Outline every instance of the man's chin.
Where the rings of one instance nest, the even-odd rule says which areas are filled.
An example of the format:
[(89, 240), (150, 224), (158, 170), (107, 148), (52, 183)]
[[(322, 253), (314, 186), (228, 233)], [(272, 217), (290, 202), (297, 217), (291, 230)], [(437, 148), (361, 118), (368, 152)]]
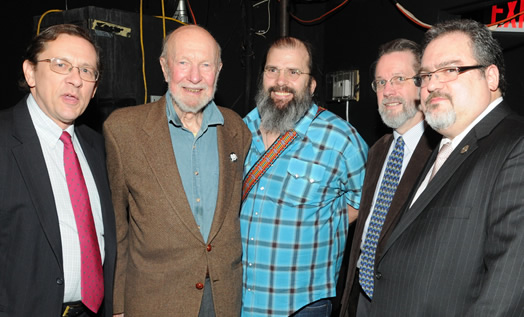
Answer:
[(276, 108), (280, 110), (285, 109), (292, 100), (286, 100), (276, 99), (278, 100), (272, 99), (273, 102)]

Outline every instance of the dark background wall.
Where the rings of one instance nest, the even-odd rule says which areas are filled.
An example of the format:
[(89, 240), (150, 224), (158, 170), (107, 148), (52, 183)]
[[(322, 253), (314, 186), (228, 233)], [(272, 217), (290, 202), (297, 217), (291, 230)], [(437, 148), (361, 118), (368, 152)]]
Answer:
[[(35, 32), (39, 16), (52, 9), (67, 10), (63, 12), (46, 14), (42, 20), (42, 26), (64, 22), (69, 22), (88, 25), (93, 20), (103, 21), (130, 28), (130, 37), (117, 36), (114, 29), (98, 28), (95, 32), (98, 44), (102, 46), (105, 70), (97, 95), (83, 117), (86, 122), (98, 130), (105, 117), (115, 108), (143, 103), (146, 99), (142, 68), (142, 56), (140, 44), (140, 11), (142, 11), (145, 71), (147, 87), (147, 100), (153, 95), (162, 95), (166, 89), (158, 62), (163, 32), (162, 20), (156, 16), (162, 16), (162, 1), (143, 0), (142, 6), (140, 1), (108, 0), (89, 1), (85, 0), (68, 1), (64, 0), (28, 1), (4, 1), (2, 13), (4, 53), (3, 65), (6, 70), (2, 87), (3, 96), (8, 96), (0, 108), (11, 107), (25, 95), (17, 86), (25, 48)], [(369, 70), (380, 44), (398, 37), (420, 41), (426, 29), (409, 20), (390, 0), (349, 0), (340, 8), (319, 21), (308, 23), (297, 20), (313, 20), (341, 4), (345, 0), (289, 0), (289, 13), (298, 18), (289, 18), (289, 35), (305, 39), (312, 43), (316, 51), (317, 101), (351, 122), (370, 145), (388, 130), (381, 122), (376, 110), (376, 98), (369, 85), (371, 78)], [(238, 0), (188, 0), (197, 23), (207, 28), (217, 39), (221, 46), (224, 66), (220, 76), (216, 98), (217, 103), (233, 109), (243, 116), (253, 108), (253, 100), (266, 48), (269, 43), (281, 34), (280, 1)], [(464, 17), (471, 18), (486, 24), (491, 21), (491, 8), (494, 4), (504, 12), (497, 14), (497, 21), (506, 18), (509, 12), (507, 1), (432, 0), (401, 0), (400, 4), (425, 23), (432, 24), (442, 20)], [(517, 112), (524, 114), (522, 103), (524, 96), (524, 33), (497, 33), (496, 34), (504, 49), (509, 86), (506, 98)], [(360, 88), (358, 100), (331, 101), (328, 74), (342, 70), (359, 70)], [(165, 16), (173, 17), (178, 0), (164, 0)], [(178, 23), (169, 20), (165, 22), (167, 31), (178, 27)], [(515, 14), (520, 10), (522, 0), (517, 0)]]

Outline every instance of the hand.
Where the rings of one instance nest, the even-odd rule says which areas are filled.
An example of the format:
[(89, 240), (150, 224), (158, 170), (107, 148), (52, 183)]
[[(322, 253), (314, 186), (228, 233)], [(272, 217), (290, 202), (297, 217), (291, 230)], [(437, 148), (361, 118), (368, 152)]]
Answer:
[(124, 313), (120, 313), (122, 314), (114, 314), (113, 317), (124, 317)]

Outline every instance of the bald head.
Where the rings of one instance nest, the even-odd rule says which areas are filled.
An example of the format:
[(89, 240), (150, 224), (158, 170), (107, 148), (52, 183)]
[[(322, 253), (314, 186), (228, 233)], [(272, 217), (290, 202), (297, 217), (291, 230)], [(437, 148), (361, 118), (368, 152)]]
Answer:
[[(202, 27), (195, 25), (185, 25), (176, 29), (172, 32), (164, 39), (162, 48), (162, 52), (160, 57), (165, 59), (169, 55), (171, 48), (176, 48), (178, 43), (196, 42), (201, 40), (210, 43), (214, 46), (213, 53), (216, 58), (216, 65), (222, 65), (221, 56), (221, 47), (211, 34), (207, 30)], [(177, 53), (175, 52), (170, 52), (172, 54)]]

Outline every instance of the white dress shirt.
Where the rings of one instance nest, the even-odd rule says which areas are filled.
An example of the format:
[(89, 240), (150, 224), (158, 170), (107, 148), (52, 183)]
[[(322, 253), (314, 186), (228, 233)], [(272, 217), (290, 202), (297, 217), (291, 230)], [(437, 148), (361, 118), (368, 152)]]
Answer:
[[(28, 108), (40, 142), (51, 183), (58, 216), (61, 239), (65, 286), (64, 302), (68, 302), (81, 300), (81, 264), (79, 239), (73, 210), (67, 185), (63, 161), (63, 142), (59, 139), (63, 131), (58, 125), (41, 110), (31, 94), (27, 100)], [(80, 144), (74, 133), (74, 124), (65, 129), (71, 136), (74, 148), (76, 152), (83, 172), (87, 187), (101, 254), (102, 262), (104, 261), (104, 230), (99, 195), (94, 179)]]
[[(410, 160), (424, 132), (425, 127), (424, 125), (424, 121), (420, 121), (419, 123), (402, 135), (393, 130), (394, 139), (390, 146), (378, 180), (374, 194), (370, 212), (366, 220), (366, 221), (362, 237), (361, 248), (363, 247), (368, 230), (369, 225), (373, 212), (375, 204), (384, 175), (387, 163), (387, 160), (394, 148), (396, 141), (401, 135), (405, 144), (404, 147), (404, 154), (400, 177), (400, 181), (403, 175)], [(360, 257), (357, 265), (360, 268)]]

